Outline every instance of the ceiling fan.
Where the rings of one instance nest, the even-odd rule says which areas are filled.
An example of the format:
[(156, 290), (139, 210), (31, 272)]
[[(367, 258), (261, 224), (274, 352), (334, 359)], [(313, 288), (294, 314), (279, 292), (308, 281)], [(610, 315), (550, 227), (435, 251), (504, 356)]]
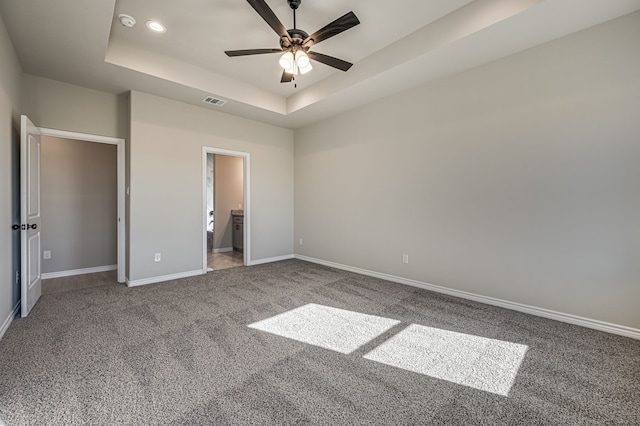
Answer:
[(246, 0), (280, 37), (280, 49), (254, 49), (225, 51), (226, 55), (230, 57), (284, 52), (279, 62), (283, 70), (281, 83), (291, 82), (295, 75), (303, 74), (311, 70), (310, 60), (314, 60), (346, 72), (353, 64), (343, 60), (316, 52), (310, 51), (311, 47), (318, 43), (343, 32), (361, 23), (353, 12), (349, 12), (309, 36), (305, 31), (296, 28), (296, 11), (302, 0), (287, 0), (293, 12), (293, 29), (286, 29), (264, 0)]

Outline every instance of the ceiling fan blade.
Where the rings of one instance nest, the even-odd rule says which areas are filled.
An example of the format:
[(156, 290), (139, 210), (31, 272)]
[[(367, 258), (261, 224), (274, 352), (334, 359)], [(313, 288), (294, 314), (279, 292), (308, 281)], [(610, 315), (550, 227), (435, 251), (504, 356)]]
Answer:
[(337, 58), (308, 50), (307, 54), (310, 59), (320, 62), (343, 71), (347, 71), (353, 64), (343, 60)]
[(225, 54), (230, 57), (242, 56), (253, 55), (263, 54), (276, 53), (282, 53), (282, 49), (247, 49), (245, 50), (237, 50), (225, 51)]
[(317, 31), (304, 40), (303, 45), (307, 47), (325, 40), (349, 29), (359, 24), (360, 22), (354, 13), (351, 11)]
[(254, 9), (280, 37), (285, 39), (290, 40), (290, 37), (285, 27), (284, 26), (275, 14), (269, 7), (264, 0), (247, 0), (248, 2)]
[(293, 74), (288, 73), (285, 71), (284, 70), (281, 79), (281, 83), (287, 83), (292, 81), (293, 79)]

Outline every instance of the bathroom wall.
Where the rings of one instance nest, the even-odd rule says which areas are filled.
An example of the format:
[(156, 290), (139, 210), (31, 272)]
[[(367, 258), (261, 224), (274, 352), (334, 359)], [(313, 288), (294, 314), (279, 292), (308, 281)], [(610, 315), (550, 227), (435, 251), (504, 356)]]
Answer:
[(215, 155), (215, 218), (214, 249), (227, 249), (232, 248), (232, 225), (231, 210), (237, 210), (243, 204), (243, 158), (223, 155)]

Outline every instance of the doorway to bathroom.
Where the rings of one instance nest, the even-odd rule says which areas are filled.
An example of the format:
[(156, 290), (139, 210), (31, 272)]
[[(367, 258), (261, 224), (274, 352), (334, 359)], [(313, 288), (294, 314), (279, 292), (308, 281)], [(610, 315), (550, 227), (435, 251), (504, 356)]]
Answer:
[(213, 271), (246, 265), (248, 247), (246, 243), (245, 230), (248, 216), (246, 186), (246, 164), (248, 160), (248, 154), (239, 153), (211, 148), (205, 148), (203, 153), (204, 187), (205, 245), (204, 243), (205, 255), (203, 259), (206, 264), (206, 271)]

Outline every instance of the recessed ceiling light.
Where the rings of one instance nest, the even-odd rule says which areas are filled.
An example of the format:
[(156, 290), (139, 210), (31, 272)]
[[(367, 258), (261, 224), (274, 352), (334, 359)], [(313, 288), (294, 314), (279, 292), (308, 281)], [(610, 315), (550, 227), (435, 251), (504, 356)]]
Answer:
[(147, 28), (155, 32), (162, 33), (166, 32), (166, 27), (162, 24), (156, 21), (152, 20), (147, 20), (146, 23)]

